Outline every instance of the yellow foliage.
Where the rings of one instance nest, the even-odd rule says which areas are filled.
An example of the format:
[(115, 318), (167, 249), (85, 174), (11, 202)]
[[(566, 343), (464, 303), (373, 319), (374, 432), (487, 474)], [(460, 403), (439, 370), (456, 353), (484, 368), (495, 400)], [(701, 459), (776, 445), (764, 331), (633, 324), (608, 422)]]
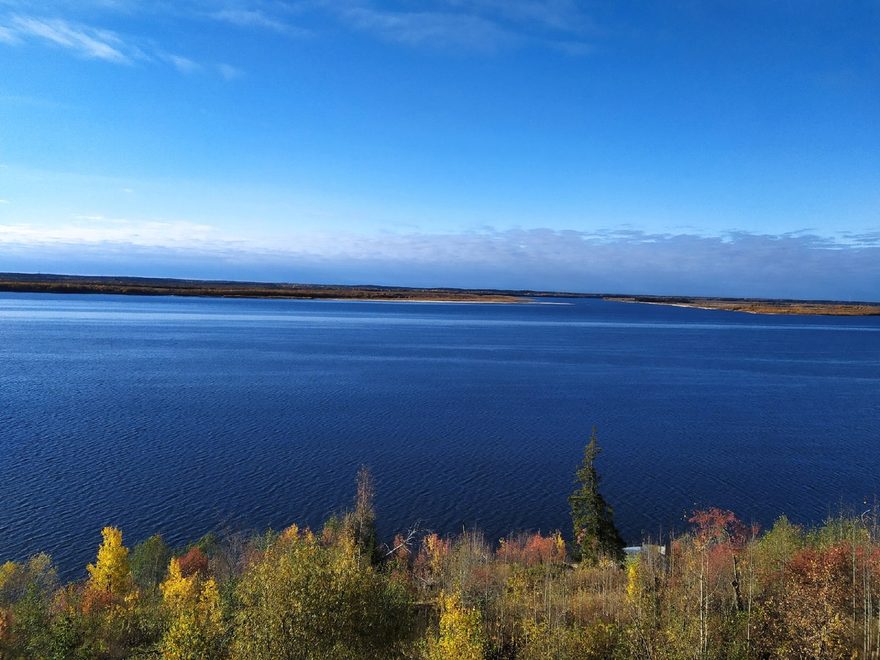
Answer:
[(626, 568), (627, 574), (626, 596), (628, 602), (633, 603), (637, 600), (639, 593), (639, 562), (637, 558), (630, 561)]
[(458, 594), (453, 593), (448, 595), (441, 593), (440, 598), (440, 605), (441, 611), (439, 625), (439, 636), (429, 648), (429, 657), (433, 660), (481, 660), (483, 656), (483, 650), (486, 643), (481, 614), (477, 609), (464, 607)]
[(122, 532), (116, 527), (105, 527), (102, 531), (103, 542), (98, 550), (96, 563), (87, 565), (87, 569), (90, 575), (89, 586), (92, 590), (107, 592), (114, 596), (124, 597), (131, 591), (133, 587), (128, 558), (129, 551), (122, 543)]
[(0, 566), (0, 603), (4, 602), (7, 598), (6, 589), (13, 590), (16, 582), (16, 577), (21, 573), (21, 566), (14, 562), (8, 561)]
[(0, 589), (1, 591), (7, 582), (15, 573), (18, 567), (17, 563), (10, 561), (8, 561), (1, 565), (0, 566)]
[(172, 559), (169, 565), (169, 575), (160, 586), (164, 602), (168, 609), (169, 623), (161, 644), (162, 656), (169, 660), (197, 660), (219, 656), (225, 630), (219, 593), (215, 580), (210, 578), (201, 583), (198, 575), (183, 578), (178, 559)]
[(439, 537), (436, 533), (432, 533), (424, 538), (423, 548), (428, 558), (428, 565), (432, 573), (436, 574), (440, 573), (444, 561), (449, 552), (449, 543)]
[(554, 536), (554, 542), (556, 553), (556, 559), (559, 561), (563, 561), (566, 556), (566, 544), (561, 534), (558, 530)]
[(280, 538), (286, 541), (299, 539), (299, 529), (296, 524), (292, 524), (281, 533)]
[[(548, 639), (550, 636), (550, 629), (546, 621), (538, 622), (532, 619), (526, 619), (521, 622), (524, 647), (522, 655), (527, 658), (532, 657), (540, 657), (543, 651), (548, 645)], [(537, 653), (531, 651), (533, 649), (540, 649)]]
[(210, 578), (204, 582), (199, 598), (199, 609), (206, 614), (205, 620), (213, 625), (220, 625), (222, 622), (222, 615), (219, 590), (215, 580)]
[(319, 540), (308, 533), (298, 540), (272, 544), (247, 570), (237, 587), (238, 607), (230, 657), (243, 660), (255, 658), (310, 658), (333, 659), (398, 657), (400, 648), (406, 639), (409, 613), (408, 596), (400, 587), (364, 561), (351, 536), (326, 534)]
[(160, 589), (163, 596), (163, 601), (168, 607), (175, 608), (184, 607), (188, 605), (196, 592), (196, 575), (185, 577), (182, 574), (178, 558), (172, 558), (169, 565), (168, 576), (160, 585)]

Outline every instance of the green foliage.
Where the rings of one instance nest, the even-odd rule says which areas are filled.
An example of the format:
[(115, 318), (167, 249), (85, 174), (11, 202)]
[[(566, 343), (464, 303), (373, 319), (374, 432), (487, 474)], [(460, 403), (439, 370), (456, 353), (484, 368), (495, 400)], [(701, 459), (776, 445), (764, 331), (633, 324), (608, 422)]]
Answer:
[(781, 516), (774, 524), (772, 528), (767, 532), (754, 544), (753, 551), (756, 565), (760, 567), (759, 577), (765, 587), (769, 589), (774, 584), (783, 585), (786, 567), (796, 552), (803, 547), (805, 541), (803, 531), (797, 526), (791, 524), (786, 516)]
[(411, 635), (414, 610), (404, 587), (361, 560), (358, 548), (347, 538), (333, 539), (330, 545), (325, 545), (311, 535), (292, 529), (287, 532), (247, 569), (238, 587), (239, 610), (236, 614), (232, 658), (307, 658), (402, 657)]
[(130, 561), (131, 572), (136, 585), (142, 589), (148, 589), (158, 586), (164, 575), (170, 558), (171, 552), (160, 535), (154, 535), (137, 545), (132, 551)]
[(810, 545), (825, 548), (833, 546), (845, 541), (854, 543), (863, 540), (869, 536), (871, 532), (862, 519), (841, 514), (826, 519), (823, 525), (809, 531), (806, 535)]
[(603, 556), (621, 564), (625, 561), (624, 543), (613, 521), (613, 511), (599, 491), (600, 478), (594, 464), (600, 452), (595, 428), (585, 449), (583, 462), (577, 473), (578, 488), (569, 498), (576, 545), (581, 560), (595, 566)]
[(24, 563), (7, 562), (0, 567), (0, 657), (44, 657), (49, 655), (51, 615), (50, 606), (53, 593), (58, 586), (56, 572), (50, 557), (45, 554), (37, 554)]
[(192, 544), (187, 547), (187, 552), (193, 549), (197, 549), (208, 557), (213, 557), (220, 549), (220, 542), (216, 533), (209, 532)]
[(25, 563), (7, 562), (0, 566), (0, 606), (13, 604), (29, 593), (34, 592), (43, 598), (48, 598), (57, 586), (57, 573), (50, 557), (43, 552), (32, 557)]
[(562, 626), (552, 626), (545, 623), (531, 625), (525, 642), (516, 655), (517, 659), (526, 660), (543, 660), (550, 657), (556, 660), (610, 660), (628, 657), (624, 633), (620, 626), (612, 623), (596, 622), (584, 627)]

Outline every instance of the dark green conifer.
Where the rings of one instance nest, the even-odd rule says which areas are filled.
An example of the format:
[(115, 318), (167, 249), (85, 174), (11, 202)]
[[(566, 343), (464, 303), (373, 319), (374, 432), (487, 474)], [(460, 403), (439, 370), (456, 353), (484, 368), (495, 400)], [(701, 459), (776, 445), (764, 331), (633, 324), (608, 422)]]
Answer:
[(581, 561), (594, 565), (599, 561), (600, 557), (605, 557), (622, 564), (625, 560), (624, 543), (613, 521), (613, 510), (604, 499), (599, 490), (600, 479), (595, 466), (595, 460), (600, 452), (595, 427), (586, 448), (582, 465), (577, 471), (577, 482), (579, 486), (569, 499), (574, 530), (575, 546), (579, 551)]

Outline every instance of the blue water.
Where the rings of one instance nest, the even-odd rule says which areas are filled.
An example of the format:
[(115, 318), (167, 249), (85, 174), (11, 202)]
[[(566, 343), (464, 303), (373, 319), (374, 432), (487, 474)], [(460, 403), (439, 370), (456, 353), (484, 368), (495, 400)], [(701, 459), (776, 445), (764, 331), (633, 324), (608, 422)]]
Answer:
[(294, 522), (315, 526), (351, 501), (357, 467), (366, 463), (374, 472), (381, 533), (387, 536), (415, 521), (442, 534), (477, 525), (493, 540), (513, 530), (570, 528), (566, 499), (591, 426), (599, 428), (604, 491), (627, 541), (685, 525), (685, 514), (696, 506), (719, 505), (766, 525), (783, 512), (799, 522), (816, 522), (842, 505), (857, 507), (880, 493), (880, 318), (769, 317), (590, 300), (528, 305), (436, 304), (147, 298), (115, 296), (0, 294), (0, 559), (20, 559), (40, 550), (51, 552), (66, 576), (78, 576), (94, 554), (104, 524), (121, 526), (130, 545), (160, 531), (171, 544), (192, 540), (209, 531), (279, 528)]

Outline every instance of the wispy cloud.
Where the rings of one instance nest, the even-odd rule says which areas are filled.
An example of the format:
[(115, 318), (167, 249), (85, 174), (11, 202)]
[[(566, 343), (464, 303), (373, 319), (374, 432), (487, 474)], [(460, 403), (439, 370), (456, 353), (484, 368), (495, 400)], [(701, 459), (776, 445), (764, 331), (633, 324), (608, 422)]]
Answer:
[(567, 0), (441, 0), (421, 4), (418, 10), (389, 10), (367, 1), (336, 3), (333, 10), (340, 19), (354, 29), (371, 33), (382, 39), (412, 46), (459, 50), (492, 52), (505, 48), (530, 44), (548, 47), (577, 56), (589, 52), (591, 45), (587, 40), (595, 30), (589, 18), (574, 2)]
[(208, 15), (214, 20), (244, 28), (256, 28), (268, 30), (284, 35), (300, 37), (310, 35), (309, 31), (286, 21), (278, 16), (273, 16), (258, 8), (239, 8), (226, 8), (212, 12)]
[(37, 43), (64, 49), (82, 58), (98, 60), (120, 65), (131, 65), (135, 63), (166, 63), (182, 74), (191, 74), (210, 70), (228, 80), (241, 76), (241, 70), (227, 64), (205, 65), (180, 54), (167, 52), (150, 40), (125, 37), (116, 32), (60, 18), (47, 18), (15, 14), (4, 18), (0, 16), (0, 43), (16, 46), (28, 43)]
[(179, 55), (169, 54), (163, 54), (162, 58), (174, 66), (179, 72), (186, 74), (196, 73), (202, 70), (203, 68), (200, 64), (191, 59)]
[[(368, 0), (301, 0), (297, 2), (279, 2), (271, 0), (182, 0), (175, 2), (144, 3), (133, 0), (57, 0), (40, 4), (40, 12), (52, 11), (65, 18), (43, 19), (19, 15), (18, 24), (4, 25), (0, 18), (0, 42), (11, 44), (35, 38), (76, 51), (83, 56), (119, 62), (135, 60), (131, 43), (123, 43), (119, 35), (72, 22), (71, 16), (92, 17), (104, 14), (124, 14), (128, 16), (161, 16), (182, 20), (207, 20), (246, 30), (267, 31), (289, 37), (311, 36), (327, 28), (327, 20), (384, 41), (412, 47), (459, 52), (492, 52), (527, 45), (547, 48), (573, 55), (581, 55), (592, 50), (592, 40), (598, 31), (590, 17), (575, 0), (427, 0), (421, 3), (401, 2), (389, 4)], [(33, 15), (36, 3), (19, 0), (0, 0), (0, 6), (9, 6), (23, 14)], [(182, 66), (160, 53), (158, 59), (167, 61), (183, 72), (192, 73), (193, 67)]]
[(0, 26), (0, 43), (13, 44), (17, 43), (19, 40), (14, 31), (4, 26)]
[(118, 35), (112, 32), (70, 23), (62, 19), (44, 19), (22, 16), (13, 16), (8, 26), (2, 29), (20, 39), (30, 38), (43, 41), (72, 51), (84, 57), (125, 64), (132, 62), (132, 57), (124, 52), (125, 45)]
[(841, 232), (841, 238), (844, 243), (857, 246), (880, 246), (880, 228), (879, 230), (860, 232), (853, 232), (849, 231)]
[(413, 46), (426, 46), (436, 48), (466, 48), (470, 50), (486, 50), (493, 51), (504, 46), (511, 45), (517, 40), (517, 36), (495, 23), (479, 16), (454, 13), (422, 12), (390, 12), (361, 7), (354, 7), (341, 12), (342, 18), (355, 29), (371, 33), (383, 39)]

